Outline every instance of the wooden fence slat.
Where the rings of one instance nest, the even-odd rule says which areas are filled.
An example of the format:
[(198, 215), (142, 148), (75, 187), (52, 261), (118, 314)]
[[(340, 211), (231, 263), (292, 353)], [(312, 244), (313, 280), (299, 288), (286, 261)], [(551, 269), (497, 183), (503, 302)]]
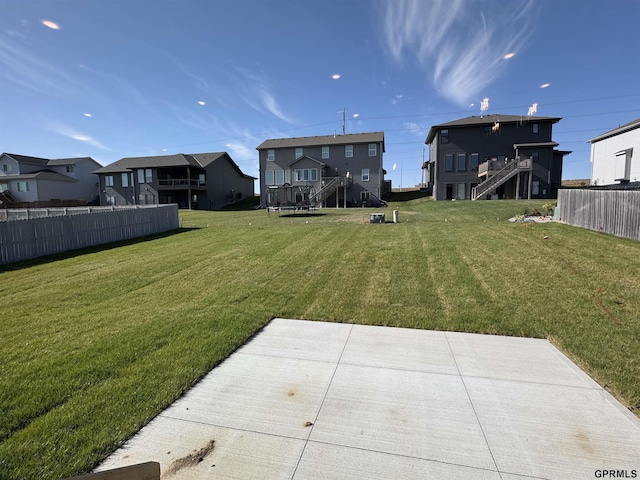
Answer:
[(558, 195), (558, 219), (567, 224), (635, 240), (640, 240), (640, 191), (626, 190), (572, 190), (560, 189)]

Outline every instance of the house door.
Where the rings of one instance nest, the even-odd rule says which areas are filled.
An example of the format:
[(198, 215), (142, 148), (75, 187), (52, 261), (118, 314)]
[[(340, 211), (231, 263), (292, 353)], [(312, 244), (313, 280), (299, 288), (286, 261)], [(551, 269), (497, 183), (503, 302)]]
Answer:
[(454, 189), (454, 185), (452, 184), (446, 184), (446, 199), (449, 200), (453, 199)]

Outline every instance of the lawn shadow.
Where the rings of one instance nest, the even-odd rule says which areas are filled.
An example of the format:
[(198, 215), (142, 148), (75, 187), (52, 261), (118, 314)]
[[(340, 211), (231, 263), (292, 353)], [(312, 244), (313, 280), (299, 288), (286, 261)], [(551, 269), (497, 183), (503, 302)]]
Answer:
[(35, 266), (42, 265), (54, 262), (87, 254), (96, 253), (122, 247), (155, 240), (195, 230), (199, 230), (201, 227), (181, 227), (166, 232), (140, 237), (81, 248), (25, 260), (0, 265), (0, 273), (19, 270)]
[(297, 217), (299, 218), (316, 217), (320, 217), (328, 215), (325, 213), (288, 213), (290, 214), (285, 214), (279, 215), (279, 217), (286, 218), (293, 218)]

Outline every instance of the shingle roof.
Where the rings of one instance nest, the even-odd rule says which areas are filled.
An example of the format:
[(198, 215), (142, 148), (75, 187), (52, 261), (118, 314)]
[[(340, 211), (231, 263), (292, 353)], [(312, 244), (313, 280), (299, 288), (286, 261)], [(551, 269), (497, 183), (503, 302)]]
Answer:
[(67, 182), (78, 182), (78, 180), (68, 176), (59, 173), (48, 171), (41, 171), (37, 172), (15, 175), (11, 175), (0, 177), (0, 180), (4, 181), (27, 180), (31, 179), (42, 180), (64, 181)]
[(46, 166), (49, 161), (48, 159), (41, 158), (15, 154), (5, 152), (4, 154), (12, 158), (18, 162), (23, 163), (37, 165)]
[(123, 158), (115, 162), (94, 171), (95, 174), (109, 173), (128, 172), (134, 169), (145, 168), (174, 167), (172, 166), (193, 166), (199, 168), (203, 168), (192, 155), (178, 154), (173, 155), (156, 156), (138, 157), (129, 157)]
[(505, 124), (518, 123), (540, 123), (547, 122), (556, 123), (562, 119), (559, 117), (547, 117), (535, 116), (511, 115), (491, 114), (493, 115), (476, 116), (472, 116), (432, 126), (425, 141), (426, 144), (431, 144), (435, 137), (438, 130), (443, 128), (452, 127), (492, 125), (498, 122)]
[(244, 177), (256, 179), (243, 173), (237, 165), (226, 152), (212, 152), (210, 153), (181, 154), (141, 157), (131, 157), (123, 158), (115, 162), (94, 171), (93, 174), (101, 174), (127, 172), (142, 168), (155, 168), (185, 166), (192, 166), (196, 168), (204, 169), (210, 164), (223, 157), (227, 157), (235, 169)]
[(90, 157), (79, 157), (77, 158), (73, 158), (53, 159), (48, 161), (48, 166), (56, 166), (76, 164), (81, 162), (87, 160), (91, 161), (99, 165), (100, 164)]
[(344, 145), (362, 143), (375, 143), (382, 142), (384, 152), (384, 132), (371, 132), (365, 133), (337, 135), (286, 138), (276, 139), (270, 139), (266, 140), (256, 148), (257, 150), (268, 149), (316, 146)]
[(591, 143), (594, 143), (601, 140), (632, 130), (640, 127), (640, 118), (639, 118), (602, 134), (588, 141)]
[(89, 157), (66, 158), (56, 159), (46, 159), (42, 158), (8, 153), (5, 152), (4, 154), (12, 158), (18, 162), (28, 164), (43, 166), (59, 166), (76, 164), (82, 161), (88, 160), (93, 162), (99, 165), (93, 158)]

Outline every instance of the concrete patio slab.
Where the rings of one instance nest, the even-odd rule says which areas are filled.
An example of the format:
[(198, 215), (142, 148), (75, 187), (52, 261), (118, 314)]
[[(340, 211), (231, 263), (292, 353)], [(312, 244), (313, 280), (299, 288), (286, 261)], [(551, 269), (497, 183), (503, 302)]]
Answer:
[(640, 421), (545, 340), (276, 319), (204, 378), (199, 384), (155, 419), (101, 465), (99, 471), (149, 461), (160, 461), (163, 478), (280, 478), (285, 479), (350, 478), (532, 479), (574, 479), (597, 478), (597, 471), (612, 470), (640, 473)]

